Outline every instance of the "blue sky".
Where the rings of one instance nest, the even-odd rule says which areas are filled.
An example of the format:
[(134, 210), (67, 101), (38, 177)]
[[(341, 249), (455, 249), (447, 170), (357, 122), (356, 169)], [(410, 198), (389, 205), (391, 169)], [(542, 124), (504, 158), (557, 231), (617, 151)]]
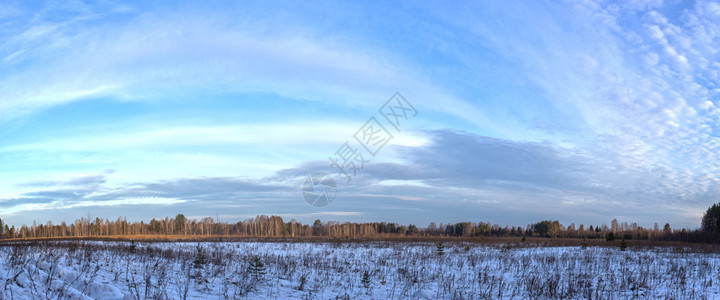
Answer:
[[(213, 216), (231, 222), (265, 213), (301, 220), (393, 221), (424, 226), (431, 222), (484, 221), (521, 226), (541, 219), (558, 219), (564, 224), (601, 224), (614, 218), (647, 226), (668, 222), (677, 227), (698, 227), (703, 210), (720, 199), (718, 103), (720, 99), (720, 3), (711, 1), (600, 1), (338, 2), (252, 2), (152, 3), (3, 1), (0, 5), (0, 218), (12, 224), (70, 221), (83, 217), (146, 219), (184, 214), (191, 217)], [(420, 112), (348, 183), (338, 176), (338, 194), (332, 205), (316, 208), (304, 203), (300, 188), (308, 174), (318, 171), (332, 172), (328, 158), (363, 125), (397, 90)]]

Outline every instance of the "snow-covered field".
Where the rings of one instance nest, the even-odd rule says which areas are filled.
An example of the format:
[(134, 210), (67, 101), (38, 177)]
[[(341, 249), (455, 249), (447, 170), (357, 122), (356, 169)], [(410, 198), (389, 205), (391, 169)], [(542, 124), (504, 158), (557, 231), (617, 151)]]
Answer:
[(3, 299), (143, 299), (272, 298), (333, 299), (340, 298), (395, 299), (558, 298), (720, 298), (720, 256), (716, 254), (672, 252), (666, 249), (621, 251), (616, 248), (543, 247), (515, 248), (457, 243), (445, 244), (444, 254), (439, 255), (435, 244), (402, 242), (332, 243), (229, 242), (179, 243), (80, 242), (66, 241), (1, 246), (0, 279)]

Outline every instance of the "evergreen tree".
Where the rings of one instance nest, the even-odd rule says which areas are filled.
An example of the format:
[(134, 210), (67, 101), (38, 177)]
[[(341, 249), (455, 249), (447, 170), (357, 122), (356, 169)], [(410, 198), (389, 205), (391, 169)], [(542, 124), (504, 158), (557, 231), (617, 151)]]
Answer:
[(193, 262), (195, 268), (199, 268), (206, 264), (206, 257), (202, 248), (198, 243), (196, 250), (197, 250), (195, 259)]
[(542, 221), (533, 225), (533, 229), (535, 233), (536, 233), (541, 237), (549, 237), (549, 233), (551, 221)]
[(178, 214), (175, 218), (175, 222), (174, 231), (175, 234), (184, 234), (184, 230), (186, 221), (186, 217), (182, 214)]
[(412, 224), (410, 224), (406, 233), (408, 235), (414, 235), (418, 234), (419, 231), (416, 225)]
[(312, 234), (315, 236), (320, 236), (322, 235), (322, 231), (323, 225), (321, 220), (318, 219), (314, 221), (312, 229)]
[(441, 241), (437, 243), (437, 247), (436, 251), (439, 255), (443, 255), (444, 253), (444, 246)]
[(265, 274), (266, 268), (264, 264), (262, 262), (259, 257), (255, 256), (252, 259), (248, 268), (248, 272), (252, 274), (254, 278), (258, 278)]
[(367, 272), (369, 271), (364, 271), (361, 282), (363, 286), (363, 287), (368, 288), (370, 287), (370, 274)]
[(703, 231), (716, 233), (720, 233), (720, 205), (714, 204), (706, 210), (703, 216), (701, 226)]
[(668, 234), (673, 232), (672, 231), (672, 230), (669, 223), (666, 223), (664, 226), (664, 227), (663, 231)]
[(615, 239), (615, 234), (613, 232), (609, 232), (606, 237), (606, 240), (609, 241), (614, 241)]

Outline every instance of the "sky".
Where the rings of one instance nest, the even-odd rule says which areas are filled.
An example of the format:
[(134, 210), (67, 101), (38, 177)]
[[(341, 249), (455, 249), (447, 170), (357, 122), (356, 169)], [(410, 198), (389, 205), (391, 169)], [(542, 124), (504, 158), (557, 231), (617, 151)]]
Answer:
[[(614, 219), (647, 227), (668, 222), (674, 227), (698, 228), (704, 210), (720, 200), (720, 110), (720, 4), (716, 1), (584, 1), (170, 1), (0, 1), (0, 218), (13, 225), (95, 218), (145, 220), (183, 214), (190, 218), (212, 217), (228, 223), (264, 214), (302, 221), (386, 221), (425, 226), (431, 222), (481, 221), (514, 226), (550, 219), (566, 224), (600, 225)], [(310, 174), (328, 174), (336, 183), (337, 191), (330, 205), (316, 207), (305, 202), (302, 186)], [(330, 161), (343, 153), (354, 153), (355, 170), (346, 176)], [(386, 136), (373, 156), (361, 143), (374, 128)], [(401, 119), (384, 118), (385, 102), (413, 107)]]

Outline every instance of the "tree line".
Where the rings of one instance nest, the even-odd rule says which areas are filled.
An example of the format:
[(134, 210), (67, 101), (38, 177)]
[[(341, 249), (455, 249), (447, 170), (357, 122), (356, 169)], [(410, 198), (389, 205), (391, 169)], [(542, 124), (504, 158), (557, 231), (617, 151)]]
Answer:
[(662, 228), (656, 223), (653, 228), (644, 228), (635, 223), (630, 224), (613, 220), (609, 226), (605, 224), (590, 226), (570, 224), (565, 226), (556, 221), (546, 220), (524, 226), (502, 226), (485, 222), (466, 222), (442, 224), (431, 223), (426, 227), (422, 228), (412, 224), (406, 225), (382, 222), (354, 223), (316, 220), (312, 225), (299, 222), (293, 219), (287, 222), (279, 216), (268, 216), (262, 215), (234, 223), (218, 222), (210, 217), (190, 220), (180, 213), (173, 218), (153, 219), (149, 222), (130, 222), (123, 218), (112, 220), (98, 218), (92, 219), (81, 218), (70, 224), (63, 222), (56, 224), (49, 222), (42, 224), (23, 225), (17, 228), (0, 222), (0, 238), (100, 237), (105, 236), (171, 235), (192, 236), (232, 236), (255, 237), (316, 237), (349, 238), (408, 237), (533, 237), (556, 238), (619, 239), (654, 240), (696, 242), (717, 242), (720, 229), (720, 206), (715, 205), (712, 212), (715, 219), (707, 221), (703, 217), (703, 228), (697, 230), (673, 229), (666, 223)]

